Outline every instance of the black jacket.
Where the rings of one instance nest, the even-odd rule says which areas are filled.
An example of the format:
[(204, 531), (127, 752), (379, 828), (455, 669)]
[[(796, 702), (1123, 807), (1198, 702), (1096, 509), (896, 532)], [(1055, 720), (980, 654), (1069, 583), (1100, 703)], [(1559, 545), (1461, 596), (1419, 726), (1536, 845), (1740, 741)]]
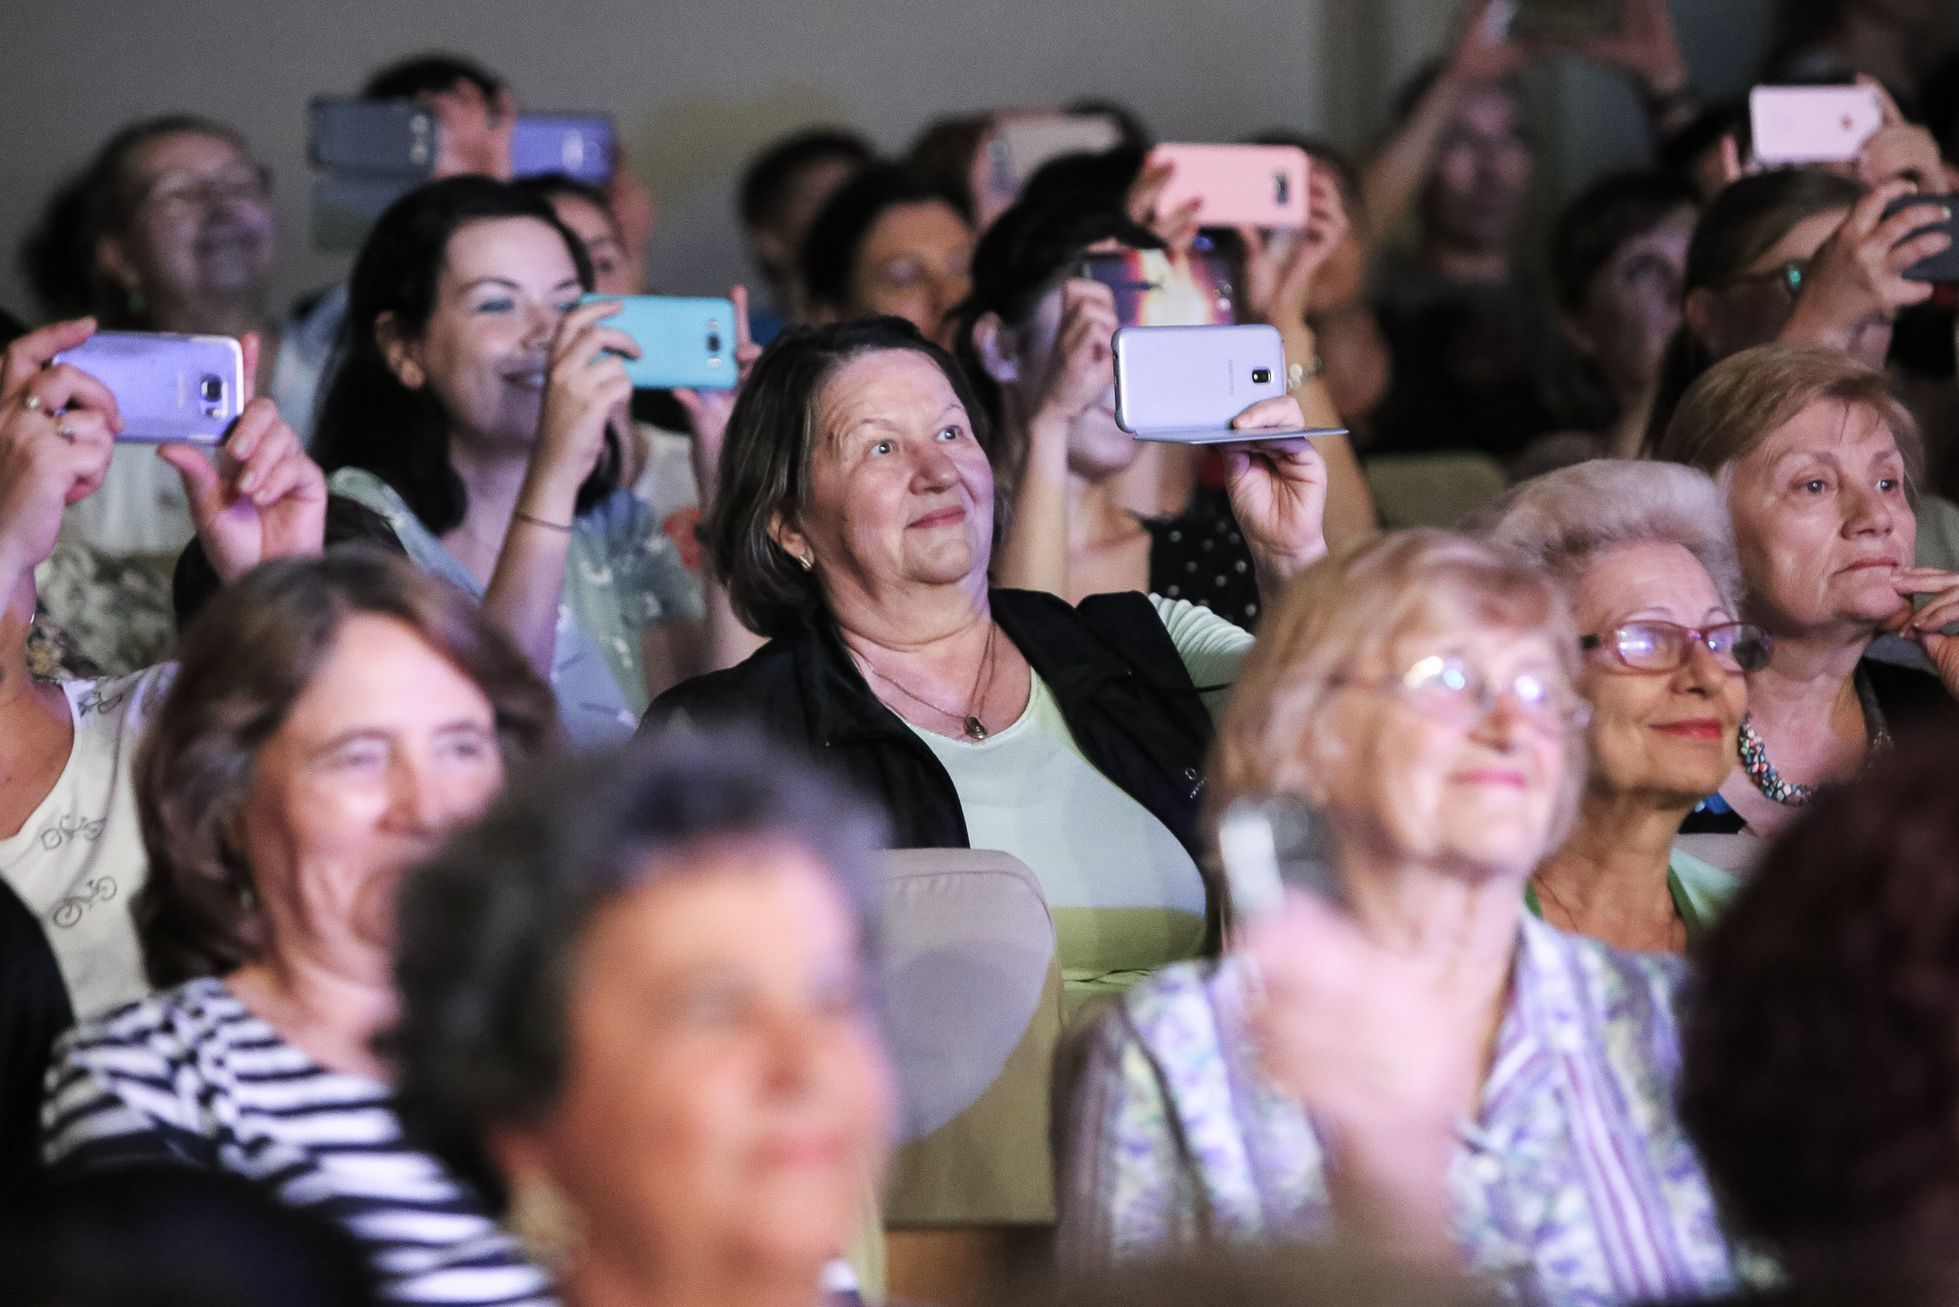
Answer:
[[(992, 616), (1055, 697), (1077, 745), (1093, 766), (1154, 815), (1199, 859), (1198, 813), (1202, 769), (1213, 735), (1211, 719), (1156, 611), (1140, 592), (1093, 596), (1076, 608), (1048, 594), (1000, 589), (991, 593)], [(924, 742), (875, 696), (850, 659), (834, 626), (827, 623), (772, 642), (735, 668), (694, 678), (665, 693), (650, 707), (643, 730), (679, 715), (701, 723), (747, 723), (798, 746), (839, 770), (889, 810), (896, 847), (970, 848), (961, 805), (950, 777)]]

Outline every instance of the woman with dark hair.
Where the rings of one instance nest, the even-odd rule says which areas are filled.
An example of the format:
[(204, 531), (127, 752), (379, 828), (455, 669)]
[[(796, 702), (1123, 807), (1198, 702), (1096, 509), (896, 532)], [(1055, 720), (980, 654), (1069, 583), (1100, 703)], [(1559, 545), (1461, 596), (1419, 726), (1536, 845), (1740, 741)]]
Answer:
[(874, 900), (868, 875), (884, 824), (868, 804), (757, 738), (676, 735), (554, 766), (517, 782), (485, 819), (411, 877), (403, 891), (396, 974), (403, 1005), (389, 1048), (399, 1068), (403, 1112), (454, 1164), (502, 1198), (511, 1227), (558, 1275), (567, 1307), (654, 1307), (686, 1301), (745, 1307), (818, 1304), (882, 1174), (894, 1119), (894, 1089), (871, 990)]
[(44, 1113), (45, 1157), (56, 1170), (155, 1160), (240, 1173), (295, 1206), (317, 1208), (361, 1241), (395, 1303), (500, 1303), (542, 1300), (546, 1287), (469, 1191), (403, 1137), (373, 1040), (396, 1009), (389, 962), (398, 878), (457, 822), (481, 813), (501, 785), (507, 759), (534, 756), (557, 735), (550, 691), (468, 595), (392, 555), (351, 548), (316, 559), (264, 565), (215, 599), (185, 635), (182, 664), (138, 759), (135, 789), (151, 877), (134, 905), (146, 968), (160, 992), (81, 1026), (58, 1046)]
[[(835, 764), (890, 810), (901, 847), (1002, 849), (1032, 868), (1054, 912), (1071, 998), (1203, 949), (1211, 905), (1197, 866), (1196, 804), (1212, 726), (1203, 693), (1230, 685), (1251, 636), (1191, 602), (1132, 592), (1092, 596), (1076, 607), (1054, 596), (991, 586), (997, 487), (985, 453), (989, 422), (957, 364), (902, 320), (885, 318), (785, 334), (764, 353), (734, 407), (703, 542), (739, 616), (771, 642), (741, 665), (679, 686), (654, 705), (654, 717), (745, 718)], [(1230, 497), (1263, 586), (1274, 587), (1323, 551), (1324, 462), (1304, 441), (1235, 448)], [(1298, 428), (1299, 405), (1288, 397), (1253, 407), (1237, 419), (1249, 441), (1260, 427)]]
[[(1182, 281), (1194, 296), (1211, 289), (1191, 273), (1201, 255), (1166, 248), (1156, 234), (1130, 220), (1118, 203), (1093, 192), (1051, 190), (1014, 204), (988, 229), (975, 254), (972, 294), (960, 310), (956, 353), (970, 376), (981, 381), (995, 435), (988, 453), (1013, 507), (994, 576), (1001, 586), (1048, 591), (1076, 603), (1091, 594), (1135, 590), (1190, 600), (1250, 630), (1256, 626), (1261, 601), (1251, 557), (1222, 487), (1194, 487), (1182, 512), (1152, 520), (1138, 516), (1121, 501), (1122, 481), (1147, 448), (1116, 424), (1112, 340), (1121, 320), (1113, 290), (1083, 273), (1083, 258), (1096, 253), (1126, 254), (1150, 280)], [(1347, 231), (1345, 217), (1334, 183), (1317, 174), (1312, 185), (1313, 219), (1281, 296), (1260, 288), (1272, 303), (1247, 303), (1245, 312), (1264, 311), (1301, 334), (1316, 272)], [(1328, 499), (1366, 502), (1358, 475)], [(1352, 467), (1344, 439), (1331, 436), (1330, 465)], [(1318, 377), (1305, 377), (1299, 384), (1316, 392), (1301, 408), (1327, 405)]]
[(646, 503), (618, 487), (618, 429), (632, 389), (619, 354), (638, 357), (632, 338), (603, 324), (613, 306), (576, 304), (591, 279), (584, 247), (541, 199), (501, 182), (471, 175), (432, 183), (397, 201), (372, 230), (352, 273), (346, 335), (321, 414), (315, 450), (336, 491), (387, 517), (412, 559), (481, 598), (558, 691), (562, 716), (575, 739), (593, 741), (628, 735), (653, 693), (704, 666), (701, 589)]
[(1593, 449), (1603, 456), (1630, 457), (1641, 447), (1667, 344), (1679, 328), (1687, 254), (1699, 207), (1685, 183), (1659, 172), (1629, 172), (1610, 175), (1585, 189), (1561, 211), (1551, 234), (1549, 256), (1551, 285), (1563, 337), (1574, 359), (1562, 404), (1575, 430), (1596, 438)]
[(802, 287), (815, 323), (834, 323), (884, 314), (903, 317), (942, 346), (952, 343), (951, 313), (968, 293), (975, 236), (971, 224), (950, 199), (899, 165), (871, 165), (862, 169), (831, 197), (810, 227), (799, 257)]
[[(1959, 1278), (1959, 1139), (1952, 1127), (1959, 1096), (1959, 882), (1950, 872), (1959, 846), (1959, 788), (1951, 784), (1951, 761), (1959, 738), (1949, 726), (1905, 744), (1814, 804), (1769, 849), (1757, 874), (1708, 941), (1685, 1026), (1681, 1113), (1738, 1233), (1763, 1243), (1816, 1303), (1950, 1303)], [(1926, 1284), (1941, 1285), (1944, 1296), (1922, 1296)]]
[(1904, 269), (1945, 249), (1950, 241), (1941, 231), (1921, 234), (1925, 219), (1909, 210), (1886, 219), (1884, 206), (1910, 190), (1899, 181), (1867, 191), (1857, 182), (1820, 170), (1782, 170), (1739, 179), (1723, 190), (1701, 214), (1686, 256), (1682, 323), (1667, 347), (1647, 428), (1647, 446), (1659, 441), (1687, 389), (1714, 363), (1744, 349), (1776, 342), (1827, 345), (1873, 367), (1882, 367), (1890, 349), (1893, 322), (1899, 310), (1930, 298), (1932, 286), (1903, 278)]
[[(53, 198), (20, 250), (20, 266), (50, 317), (92, 317), (104, 328), (257, 338), (257, 353), (247, 355), (247, 383), (279, 404), (283, 414), (304, 413), (311, 397), (289, 393), (278, 321), (270, 307), (278, 238), (268, 171), (236, 129), (190, 115), (167, 115), (121, 128)], [(172, 560), (194, 534), (191, 510), (176, 473), (142, 445), (119, 446), (103, 489), (76, 507), (64, 524), (63, 540), (41, 575), (51, 615), (103, 666), (126, 674), (164, 658), (172, 633), (168, 617), (167, 580)]]

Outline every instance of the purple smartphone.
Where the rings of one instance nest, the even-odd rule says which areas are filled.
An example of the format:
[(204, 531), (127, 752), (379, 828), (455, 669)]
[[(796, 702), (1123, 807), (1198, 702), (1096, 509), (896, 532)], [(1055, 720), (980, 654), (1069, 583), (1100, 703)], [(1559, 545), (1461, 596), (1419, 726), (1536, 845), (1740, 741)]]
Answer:
[(242, 347), (231, 337), (153, 333), (99, 332), (79, 347), (56, 356), (56, 362), (69, 364), (97, 379), (114, 394), (125, 427), (117, 439), (125, 442), (218, 445), (245, 403)]
[(594, 186), (603, 186), (612, 179), (614, 152), (614, 127), (612, 119), (603, 115), (552, 114), (548, 115), (520, 115), (513, 126), (512, 159), (515, 176), (521, 177), (559, 173)]

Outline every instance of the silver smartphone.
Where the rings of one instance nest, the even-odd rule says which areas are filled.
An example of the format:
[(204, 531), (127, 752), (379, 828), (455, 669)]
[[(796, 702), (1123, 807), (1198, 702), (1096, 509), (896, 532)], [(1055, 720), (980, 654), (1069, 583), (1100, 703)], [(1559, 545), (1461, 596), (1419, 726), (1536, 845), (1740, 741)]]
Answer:
[(218, 445), (244, 405), (245, 393), (242, 346), (231, 337), (156, 333), (99, 332), (81, 345), (57, 356), (55, 362), (69, 364), (95, 378), (114, 394), (125, 427), (117, 439), (128, 442)]
[(1287, 886), (1301, 889), (1336, 907), (1344, 901), (1336, 875), (1329, 829), (1325, 818), (1301, 800), (1285, 797), (1240, 800), (1228, 808), (1219, 824), (1218, 847), (1230, 902), (1230, 919), (1242, 925), (1274, 912), (1283, 903)]
[(1113, 345), (1118, 426), (1141, 439), (1177, 443), (1229, 443), (1329, 433), (1302, 429), (1248, 432), (1232, 429), (1231, 420), (1255, 403), (1287, 394), (1287, 365), (1279, 331), (1268, 323), (1179, 327), (1122, 327), (1116, 331)]

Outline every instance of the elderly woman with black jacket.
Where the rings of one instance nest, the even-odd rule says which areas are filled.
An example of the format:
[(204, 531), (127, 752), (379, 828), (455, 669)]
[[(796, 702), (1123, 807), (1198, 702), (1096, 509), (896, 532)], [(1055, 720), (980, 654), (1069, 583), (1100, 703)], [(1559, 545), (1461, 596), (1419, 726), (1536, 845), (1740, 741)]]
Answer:
[[(901, 322), (882, 319), (789, 334), (761, 358), (732, 415), (704, 540), (739, 617), (771, 642), (741, 666), (685, 683), (655, 702), (652, 719), (745, 717), (838, 765), (891, 810), (900, 846), (1001, 849), (1022, 859), (1039, 879), (1055, 915), (1062, 966), (1075, 994), (1201, 952), (1212, 936), (1213, 902), (1198, 869), (1198, 793), (1213, 726), (1203, 694), (1230, 685), (1251, 636), (1194, 605), (1136, 593), (1094, 596), (1076, 607), (1049, 595), (991, 588), (988, 577), (995, 537), (995, 479), (985, 453), (985, 417), (952, 359)], [(1229, 454), (1231, 500), (1267, 589), (1321, 555), (1326, 468), (1301, 442), (1234, 447)], [(1303, 426), (1295, 402), (1285, 398), (1247, 411), (1236, 422), (1245, 429)]]

